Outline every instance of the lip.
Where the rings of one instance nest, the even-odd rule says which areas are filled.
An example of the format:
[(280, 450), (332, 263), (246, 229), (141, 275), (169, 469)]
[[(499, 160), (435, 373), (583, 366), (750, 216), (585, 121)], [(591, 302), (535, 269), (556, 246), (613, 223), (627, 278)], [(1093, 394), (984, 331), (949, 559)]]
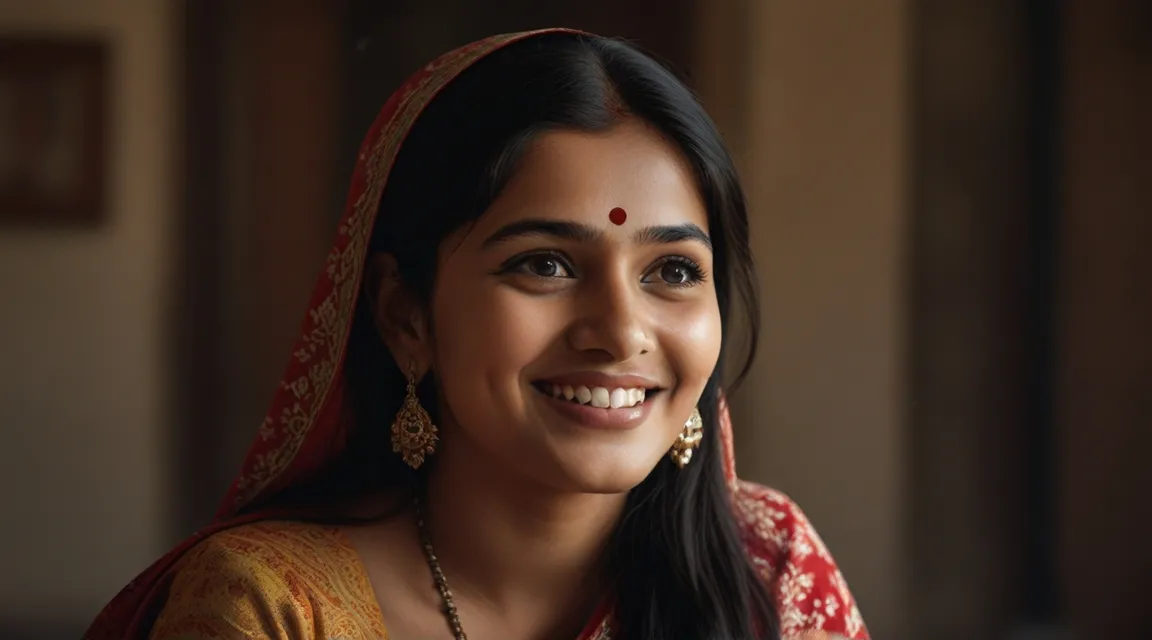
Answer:
[[(585, 428), (605, 430), (630, 430), (639, 427), (647, 418), (651, 411), (654, 400), (660, 396), (655, 396), (634, 407), (608, 408), (599, 408), (574, 402), (561, 398), (552, 397), (533, 385), (533, 390), (542, 401), (553, 411), (569, 421)], [(601, 383), (595, 386), (606, 386)]]

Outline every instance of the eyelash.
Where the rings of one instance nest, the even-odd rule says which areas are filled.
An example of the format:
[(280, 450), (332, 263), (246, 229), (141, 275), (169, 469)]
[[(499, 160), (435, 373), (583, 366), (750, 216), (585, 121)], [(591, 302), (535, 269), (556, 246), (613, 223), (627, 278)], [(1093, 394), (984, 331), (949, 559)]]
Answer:
[(677, 284), (669, 283), (663, 283), (667, 286), (678, 289), (683, 289), (692, 287), (702, 283), (707, 280), (707, 274), (697, 262), (685, 256), (667, 256), (656, 263), (649, 272), (649, 274), (667, 265), (672, 264), (684, 268), (688, 273), (689, 278), (686, 282)]
[(531, 261), (543, 258), (550, 259), (556, 262), (566, 271), (572, 274), (575, 270), (571, 267), (571, 262), (568, 257), (561, 253), (553, 251), (541, 251), (530, 253), (517, 255), (504, 262), (496, 272), (499, 275), (507, 274), (517, 272), (530, 276), (540, 278), (548, 278), (556, 276), (542, 276), (523, 270)]
[[(501, 265), (496, 274), (501, 275), (519, 272), (534, 278), (548, 279), (561, 276), (543, 276), (523, 270), (532, 260), (543, 258), (554, 260), (562, 269), (571, 274), (575, 272), (568, 257), (560, 252), (550, 251), (544, 251), (514, 256)], [(688, 273), (688, 281), (678, 284), (663, 282), (662, 285), (675, 289), (684, 289), (693, 287), (707, 280), (707, 274), (697, 262), (685, 256), (666, 256), (655, 263), (645, 274), (645, 278), (667, 265), (671, 264), (684, 268)]]

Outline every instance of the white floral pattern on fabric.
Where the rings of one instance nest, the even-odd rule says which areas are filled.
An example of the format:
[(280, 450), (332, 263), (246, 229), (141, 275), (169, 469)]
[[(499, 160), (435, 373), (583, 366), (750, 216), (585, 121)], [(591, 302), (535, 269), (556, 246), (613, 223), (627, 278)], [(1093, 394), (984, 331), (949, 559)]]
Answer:
[(751, 559), (773, 596), (780, 621), (782, 638), (827, 638), (816, 631), (841, 636), (849, 640), (867, 640), (869, 636), (857, 606), (840, 571), (824, 543), (798, 505), (781, 492), (749, 482), (738, 481), (734, 505)]

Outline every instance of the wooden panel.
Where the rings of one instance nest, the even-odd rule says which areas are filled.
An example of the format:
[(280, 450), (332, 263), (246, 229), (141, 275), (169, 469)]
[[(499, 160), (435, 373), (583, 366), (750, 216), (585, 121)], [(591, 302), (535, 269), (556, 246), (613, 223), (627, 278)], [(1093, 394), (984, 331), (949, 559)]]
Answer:
[(1147, 463), (1152, 444), (1152, 161), (1152, 10), (1144, 0), (1071, 0), (1065, 3), (1065, 206), (1061, 248), (1059, 417), (1063, 441), (1063, 585), (1067, 606), (1083, 637), (1152, 637), (1152, 610), (1146, 598), (1152, 591), (1152, 546), (1147, 544), (1148, 523), (1152, 521), (1152, 466)]
[(235, 60), (230, 89), (233, 93), (231, 143), (224, 160), (232, 166), (228, 238), (229, 268), (235, 279), (229, 283), (228, 312), (232, 328), (229, 353), (230, 399), (228, 421), (235, 426), (228, 433), (231, 451), (242, 450), (251, 442), (296, 339), (314, 281), (330, 245), (335, 226), (333, 194), (341, 78), (339, 70), (342, 28), (342, 4), (320, 0), (294, 0), (286, 2), (250, 1), (239, 8), (233, 41)]
[(989, 638), (999, 636), (1022, 608), (1024, 494), (1027, 451), (1023, 441), (1033, 416), (1028, 413), (1030, 306), (1035, 300), (1034, 230), (1030, 225), (1031, 190), (1028, 129), (1034, 116), (1029, 110), (1028, 18), (1019, 3), (980, 0), (968, 2), (918, 2), (915, 20), (914, 141), (910, 292), (911, 398), (910, 405), (912, 572), (916, 636), (938, 638)]
[(185, 206), (179, 238), (180, 312), (178, 319), (179, 424), (173, 441), (178, 498), (171, 519), (180, 535), (202, 525), (213, 513), (258, 428), (298, 331), (312, 286), (332, 238), (338, 206), (333, 200), (341, 78), (339, 65), (343, 3), (312, 0), (225, 2), (218, 0), (195, 1), (183, 4), (185, 48), (184, 70)]

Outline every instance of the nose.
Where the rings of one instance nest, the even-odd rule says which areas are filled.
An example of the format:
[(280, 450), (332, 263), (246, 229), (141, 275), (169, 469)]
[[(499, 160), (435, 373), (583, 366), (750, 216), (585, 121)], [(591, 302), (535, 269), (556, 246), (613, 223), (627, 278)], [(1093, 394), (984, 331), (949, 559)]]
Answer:
[(630, 282), (626, 274), (607, 276), (598, 282), (588, 282), (576, 300), (577, 317), (569, 332), (569, 342), (577, 350), (595, 359), (608, 362), (621, 362), (653, 350), (655, 346), (649, 319), (638, 283)]

